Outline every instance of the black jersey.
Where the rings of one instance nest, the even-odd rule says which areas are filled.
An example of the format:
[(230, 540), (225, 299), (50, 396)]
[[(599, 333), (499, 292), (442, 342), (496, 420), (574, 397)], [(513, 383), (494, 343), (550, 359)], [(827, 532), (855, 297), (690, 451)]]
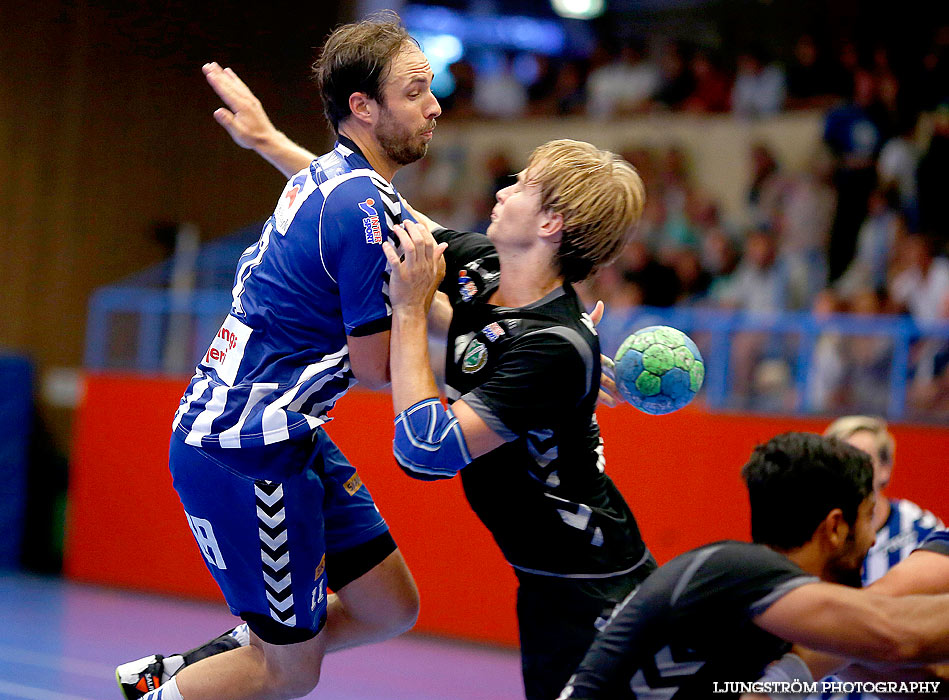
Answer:
[(499, 263), (494, 247), (484, 234), (438, 231), (436, 239), (450, 242), (445, 254), (447, 269), (442, 289), (448, 294), (454, 312), (447, 339), (446, 390), (449, 401), (462, 399), (507, 443), (473, 461), (461, 471), (465, 494), (474, 511), (491, 532), (508, 561), (520, 572), (591, 579), (625, 573), (652, 562), (628, 505), (604, 471), (603, 447), (594, 413), (600, 381), (600, 351), (596, 332), (571, 286), (564, 285), (537, 302), (521, 308), (498, 307), (487, 303), (499, 284)]
[(782, 555), (762, 545), (725, 541), (700, 547), (676, 558), (656, 570), (618, 610), (608, 625), (598, 636), (560, 698), (595, 700), (735, 698), (714, 685), (716, 681), (757, 681), (767, 664), (783, 655), (791, 645), (754, 624), (752, 619), (794, 588), (817, 580)]

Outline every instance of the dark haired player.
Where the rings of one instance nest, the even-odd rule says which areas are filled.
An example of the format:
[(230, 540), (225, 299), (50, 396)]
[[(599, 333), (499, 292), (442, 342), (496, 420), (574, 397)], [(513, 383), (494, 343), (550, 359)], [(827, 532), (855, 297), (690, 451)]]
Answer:
[(873, 539), (872, 469), (867, 454), (837, 440), (804, 433), (786, 433), (755, 449), (743, 472), (751, 500), (753, 544), (727, 541), (707, 545), (675, 558), (652, 574), (600, 634), (559, 698), (594, 699), (738, 697), (721, 681), (755, 681), (769, 663), (779, 659), (777, 670), (783, 678), (812, 682), (809, 668), (789, 652), (791, 641), (847, 657), (887, 663), (942, 661), (949, 658), (949, 595), (895, 597), (839, 585), (836, 581), (859, 583), (859, 567)]
[[(322, 658), (327, 651), (388, 638), (411, 628), (417, 616), (419, 594), (383, 519), (357, 473), (321, 428), (336, 401), (357, 381), (374, 388), (387, 384), (390, 311), (387, 295), (388, 271), (381, 244), (403, 216), (399, 196), (390, 181), (396, 170), (424, 156), (440, 108), (430, 89), (432, 72), (426, 59), (393, 14), (339, 27), (329, 36), (315, 69), (327, 116), (339, 136), (333, 151), (297, 165), (256, 245), (243, 252), (235, 275), (232, 308), (199, 365), (174, 418), (169, 463), (191, 530), (232, 612), (247, 623), (205, 649), (166, 660), (156, 655), (118, 667), (117, 678), (125, 697), (170, 700), (231, 700), (298, 697), (309, 693), (319, 680)], [(207, 65), (208, 78), (237, 85), (236, 76)], [(275, 159), (302, 152), (284, 139), (270, 155)], [(235, 114), (220, 109), (215, 115), (226, 127), (239, 128)]]

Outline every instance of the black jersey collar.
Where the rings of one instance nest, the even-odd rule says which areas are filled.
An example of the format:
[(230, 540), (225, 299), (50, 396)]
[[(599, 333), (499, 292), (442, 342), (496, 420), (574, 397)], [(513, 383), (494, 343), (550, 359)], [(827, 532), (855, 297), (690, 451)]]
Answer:
[[(567, 283), (563, 283), (560, 287), (556, 288), (540, 299), (536, 301), (521, 307), (516, 307), (520, 309), (533, 309), (542, 306), (559, 297), (566, 295), (569, 288), (572, 293), (572, 287), (568, 287)], [(509, 309), (513, 307), (499, 307), (499, 309)]]

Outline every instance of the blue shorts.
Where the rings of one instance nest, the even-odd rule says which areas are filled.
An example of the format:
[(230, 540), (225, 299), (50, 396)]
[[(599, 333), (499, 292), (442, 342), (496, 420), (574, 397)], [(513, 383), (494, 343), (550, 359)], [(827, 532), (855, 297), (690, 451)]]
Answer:
[(395, 544), (382, 517), (356, 471), (323, 430), (317, 430), (312, 439), (292, 441), (256, 448), (193, 447), (174, 434), (170, 446), (170, 465), (174, 486), (181, 500), (189, 524), (210, 571), (222, 591), (232, 613), (243, 618), (261, 639), (277, 645), (309, 640), (321, 630), (326, 620), (327, 586), (336, 591), (368, 571), (395, 550)]

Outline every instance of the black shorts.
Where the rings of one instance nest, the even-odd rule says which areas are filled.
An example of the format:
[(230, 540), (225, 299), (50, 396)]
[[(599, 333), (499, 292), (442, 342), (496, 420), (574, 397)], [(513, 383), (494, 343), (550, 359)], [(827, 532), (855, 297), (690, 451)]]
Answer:
[(556, 700), (588, 650), (597, 632), (608, 620), (615, 606), (624, 600), (656, 567), (655, 561), (651, 558), (629, 574), (602, 579), (572, 579), (535, 575), (518, 572), (519, 583), (517, 601), (523, 679), (527, 700)]

